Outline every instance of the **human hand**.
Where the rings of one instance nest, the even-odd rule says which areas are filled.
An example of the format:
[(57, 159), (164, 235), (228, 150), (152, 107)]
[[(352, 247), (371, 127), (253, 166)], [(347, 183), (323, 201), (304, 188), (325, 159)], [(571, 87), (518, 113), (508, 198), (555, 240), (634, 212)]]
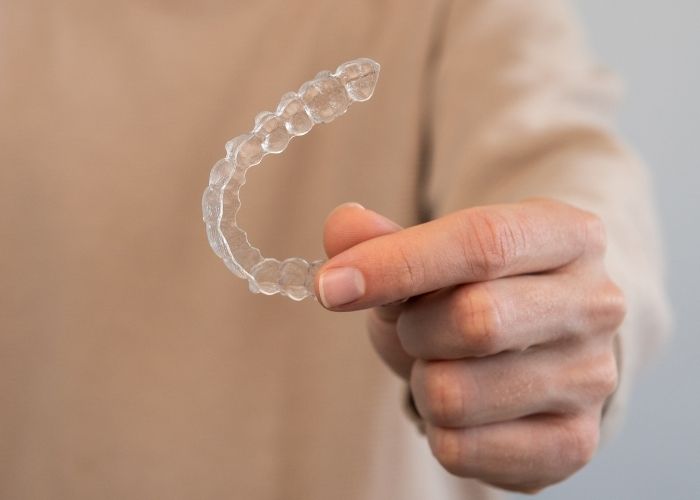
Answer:
[(371, 308), (367, 325), (373, 345), (386, 364), (408, 381), (434, 456), (445, 469), (458, 476), (474, 478), (505, 489), (530, 493), (562, 480), (586, 464), (597, 449), (602, 408), (618, 382), (613, 338), (625, 314), (624, 298), (604, 268), (605, 235), (602, 223), (596, 216), (554, 200), (535, 200), (509, 205), (497, 205), (462, 210), (430, 222), (404, 229), (380, 215), (355, 204), (341, 205), (327, 218), (323, 241), (330, 258), (317, 277), (316, 290), (324, 306), (336, 312)]

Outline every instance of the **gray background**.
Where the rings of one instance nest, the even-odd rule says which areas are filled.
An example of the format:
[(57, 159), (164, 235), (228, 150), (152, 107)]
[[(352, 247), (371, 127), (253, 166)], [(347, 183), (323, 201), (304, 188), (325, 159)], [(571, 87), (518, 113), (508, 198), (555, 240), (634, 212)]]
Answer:
[(648, 0), (575, 0), (575, 5), (586, 28), (591, 45), (601, 61), (611, 67), (624, 79), (627, 90), (619, 121), (620, 130), (649, 163), (653, 173), (662, 220), (669, 271), (668, 279), (675, 318), (674, 336), (665, 351), (637, 382), (622, 432), (604, 447), (592, 464), (568, 481), (546, 490), (537, 498), (552, 499), (635, 499), (700, 499), (700, 335), (700, 305), (698, 298), (700, 275), (698, 262), (700, 217), (700, 96), (700, 2), (693, 0), (652, 1)]

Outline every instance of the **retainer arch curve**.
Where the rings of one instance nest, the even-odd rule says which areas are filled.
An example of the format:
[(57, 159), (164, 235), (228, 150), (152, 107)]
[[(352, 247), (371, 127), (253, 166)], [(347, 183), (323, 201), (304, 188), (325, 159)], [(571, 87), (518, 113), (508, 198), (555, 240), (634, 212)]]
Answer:
[(289, 258), (283, 261), (263, 257), (259, 249), (251, 244), (246, 233), (237, 223), (237, 215), (240, 208), (239, 191), (245, 183), (247, 169), (260, 164), (265, 154), (281, 154), (293, 138), (307, 134), (316, 124), (327, 123), (344, 114), (353, 102), (364, 102), (372, 97), (379, 75), (380, 65), (369, 58), (360, 58), (341, 64), (334, 72), (322, 71), (313, 79), (304, 83), (297, 92), (289, 92), (283, 95), (275, 112), (262, 112), (257, 115), (252, 131), (234, 138), (226, 143), (226, 156), (212, 167), (208, 185), (203, 194), (202, 209), (209, 243), (216, 254), (235, 275), (248, 281), (250, 292), (271, 295), (280, 293), (294, 300), (301, 300), (314, 294), (314, 276), (325, 260), (307, 261), (301, 258)]

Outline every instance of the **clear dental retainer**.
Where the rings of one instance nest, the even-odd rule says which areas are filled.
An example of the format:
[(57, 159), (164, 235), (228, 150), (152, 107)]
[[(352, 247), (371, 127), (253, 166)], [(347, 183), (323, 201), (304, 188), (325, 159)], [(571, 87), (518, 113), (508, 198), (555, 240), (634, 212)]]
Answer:
[(283, 261), (262, 256), (260, 250), (249, 242), (246, 232), (237, 225), (237, 215), (241, 205), (239, 193), (246, 180), (246, 170), (260, 163), (265, 155), (282, 153), (293, 137), (305, 135), (317, 124), (330, 122), (344, 114), (352, 103), (367, 101), (373, 94), (379, 75), (380, 65), (371, 59), (361, 58), (341, 64), (334, 72), (322, 71), (312, 80), (305, 82), (297, 92), (289, 92), (283, 95), (275, 112), (262, 112), (258, 114), (252, 131), (234, 138), (225, 144), (226, 156), (212, 167), (208, 186), (204, 192), (202, 200), (203, 217), (209, 242), (215, 253), (235, 275), (248, 281), (250, 292), (271, 295), (279, 293), (297, 301), (314, 295), (314, 276), (325, 260), (308, 261), (301, 258), (289, 258)]

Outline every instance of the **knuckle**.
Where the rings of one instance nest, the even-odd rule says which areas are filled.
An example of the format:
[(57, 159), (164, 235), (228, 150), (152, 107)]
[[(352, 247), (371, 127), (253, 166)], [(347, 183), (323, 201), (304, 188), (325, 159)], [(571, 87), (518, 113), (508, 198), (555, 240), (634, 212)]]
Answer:
[(496, 295), (487, 283), (479, 283), (481, 284), (464, 287), (463, 292), (459, 298), (459, 303), (456, 314), (457, 320), (456, 328), (463, 333), (468, 352), (477, 356), (486, 356), (497, 352), (501, 349), (504, 326), (501, 309)]
[(616, 390), (619, 378), (617, 363), (613, 352), (608, 352), (598, 362), (594, 372), (592, 387), (593, 395), (598, 399), (606, 399)]
[(614, 353), (612, 349), (601, 354), (595, 355), (576, 365), (570, 373), (570, 377), (566, 387), (571, 409), (578, 412), (582, 412), (591, 407), (599, 404), (604, 401), (616, 390), (618, 383), (618, 368)]
[(620, 326), (626, 315), (627, 310), (625, 297), (621, 289), (615, 283), (607, 279), (599, 293), (599, 300), (597, 316), (603, 320), (603, 324), (610, 331), (614, 331)]
[(464, 401), (460, 384), (453, 376), (449, 369), (449, 364), (445, 362), (422, 362), (416, 364), (414, 371), (417, 387), (416, 393), (421, 395), (418, 402), (422, 399), (421, 411), (425, 419), (434, 425), (448, 427), (460, 425), (465, 416)]
[(424, 264), (419, 255), (415, 252), (411, 253), (406, 247), (397, 247), (398, 263), (397, 276), (395, 276), (396, 289), (399, 290), (401, 295), (408, 296), (412, 295), (413, 291), (421, 287), (425, 280), (426, 273)]
[(594, 285), (591, 289), (589, 296), (585, 298), (580, 313), (583, 315), (584, 323), (592, 334), (599, 334), (608, 337), (615, 333), (623, 321), (626, 315), (626, 301), (623, 293), (619, 287), (607, 277), (600, 285)]
[(582, 417), (573, 421), (573, 423), (565, 427), (562, 440), (560, 444), (559, 454), (572, 470), (572, 472), (581, 468), (587, 464), (593, 457), (598, 447), (599, 439), (599, 426), (595, 419)]
[(567, 373), (567, 381), (564, 385), (564, 400), (570, 412), (582, 413), (593, 407), (596, 407), (605, 401), (617, 388), (619, 376), (617, 363), (614, 352), (610, 349), (603, 353), (588, 357), (575, 365)]
[(469, 226), (465, 230), (465, 238), (464, 247), (468, 253), (475, 253), (471, 255), (465, 255), (467, 265), (471, 267), (477, 275), (491, 278), (500, 276), (503, 272), (516, 257), (523, 246), (524, 232), (517, 221), (512, 221), (496, 215), (491, 211), (479, 209), (472, 210), (467, 220)]
[(625, 297), (621, 289), (607, 277), (601, 285), (594, 285), (590, 288), (590, 292), (583, 300), (580, 306), (580, 314), (587, 331), (595, 335), (601, 335), (608, 337), (615, 333), (624, 320), (627, 313), (627, 307)]

